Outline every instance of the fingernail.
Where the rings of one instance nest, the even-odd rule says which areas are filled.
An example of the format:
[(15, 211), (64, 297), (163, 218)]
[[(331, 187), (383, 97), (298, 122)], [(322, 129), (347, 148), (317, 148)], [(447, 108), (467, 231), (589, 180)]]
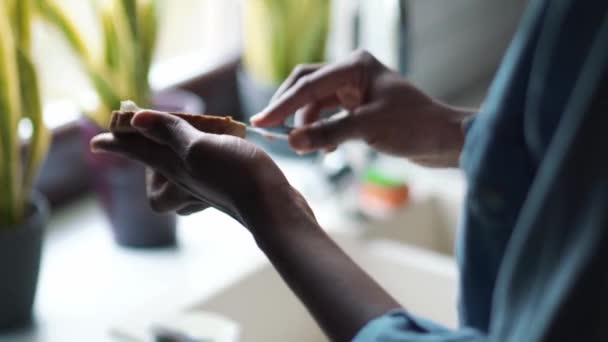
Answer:
[(90, 151), (93, 153), (98, 154), (104, 152), (104, 150), (96, 146), (95, 144), (91, 143), (90, 146)]
[(153, 124), (154, 120), (154, 116), (150, 115), (149, 115), (145, 112), (139, 112), (135, 114), (131, 120), (131, 125), (135, 128), (142, 129), (146, 129), (150, 128)]
[(97, 137), (93, 137), (89, 142), (89, 148), (91, 152), (96, 153), (100, 152), (100, 148), (98, 147), (96, 143)]
[(309, 149), (311, 146), (311, 142), (309, 137), (305, 134), (295, 134), (292, 139), (292, 143), (296, 148), (301, 149)]
[(257, 113), (250, 118), (250, 122), (255, 125), (257, 122), (263, 119), (264, 115), (263, 113)]

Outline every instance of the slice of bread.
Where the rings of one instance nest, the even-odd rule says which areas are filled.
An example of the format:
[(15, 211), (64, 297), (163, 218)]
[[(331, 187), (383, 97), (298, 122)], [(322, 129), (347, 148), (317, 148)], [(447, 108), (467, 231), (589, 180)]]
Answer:
[[(231, 135), (244, 138), (246, 131), (246, 126), (242, 123), (234, 120), (230, 117), (226, 117), (198, 114), (176, 113), (167, 113), (178, 117), (186, 121), (191, 125), (198, 130), (206, 133)], [(131, 120), (137, 112), (130, 111), (113, 111), (109, 129), (113, 134), (122, 134), (135, 133), (138, 131), (131, 126)]]

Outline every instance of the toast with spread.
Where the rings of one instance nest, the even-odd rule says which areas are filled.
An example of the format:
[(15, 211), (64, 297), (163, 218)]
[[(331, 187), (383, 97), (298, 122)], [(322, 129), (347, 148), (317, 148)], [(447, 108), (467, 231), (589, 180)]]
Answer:
[[(246, 133), (246, 126), (242, 123), (235, 120), (227, 116), (218, 116), (199, 114), (178, 113), (168, 112), (168, 114), (176, 116), (186, 121), (191, 125), (198, 130), (206, 133), (230, 135), (244, 138)], [(113, 111), (109, 128), (110, 132), (117, 134), (124, 134), (135, 133), (138, 131), (131, 126), (131, 120), (140, 109), (131, 101), (126, 101), (121, 104), (121, 109), (117, 111)]]

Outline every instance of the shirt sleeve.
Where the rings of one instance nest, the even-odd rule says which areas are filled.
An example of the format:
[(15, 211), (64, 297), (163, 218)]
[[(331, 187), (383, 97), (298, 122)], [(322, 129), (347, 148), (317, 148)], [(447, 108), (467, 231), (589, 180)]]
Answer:
[(470, 130), (471, 127), (475, 121), (476, 117), (476, 115), (472, 115), (472, 116), (465, 118), (462, 122), (462, 129), (464, 132), (466, 136)]
[(457, 342), (483, 342), (487, 341), (486, 336), (474, 329), (468, 328), (463, 328), (455, 331), (447, 329), (430, 321), (412, 316), (403, 310), (395, 310), (371, 321), (361, 329), (353, 339), (354, 342)]

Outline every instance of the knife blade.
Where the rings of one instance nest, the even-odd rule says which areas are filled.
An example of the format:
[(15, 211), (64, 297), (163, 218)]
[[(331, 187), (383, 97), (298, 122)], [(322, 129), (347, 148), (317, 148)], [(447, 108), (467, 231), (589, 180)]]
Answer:
[(254, 127), (246, 124), (246, 129), (248, 133), (252, 133), (260, 135), (266, 138), (280, 140), (288, 140), (290, 132), (294, 130), (294, 127), (284, 126), (274, 127), (270, 128), (266, 128)]

